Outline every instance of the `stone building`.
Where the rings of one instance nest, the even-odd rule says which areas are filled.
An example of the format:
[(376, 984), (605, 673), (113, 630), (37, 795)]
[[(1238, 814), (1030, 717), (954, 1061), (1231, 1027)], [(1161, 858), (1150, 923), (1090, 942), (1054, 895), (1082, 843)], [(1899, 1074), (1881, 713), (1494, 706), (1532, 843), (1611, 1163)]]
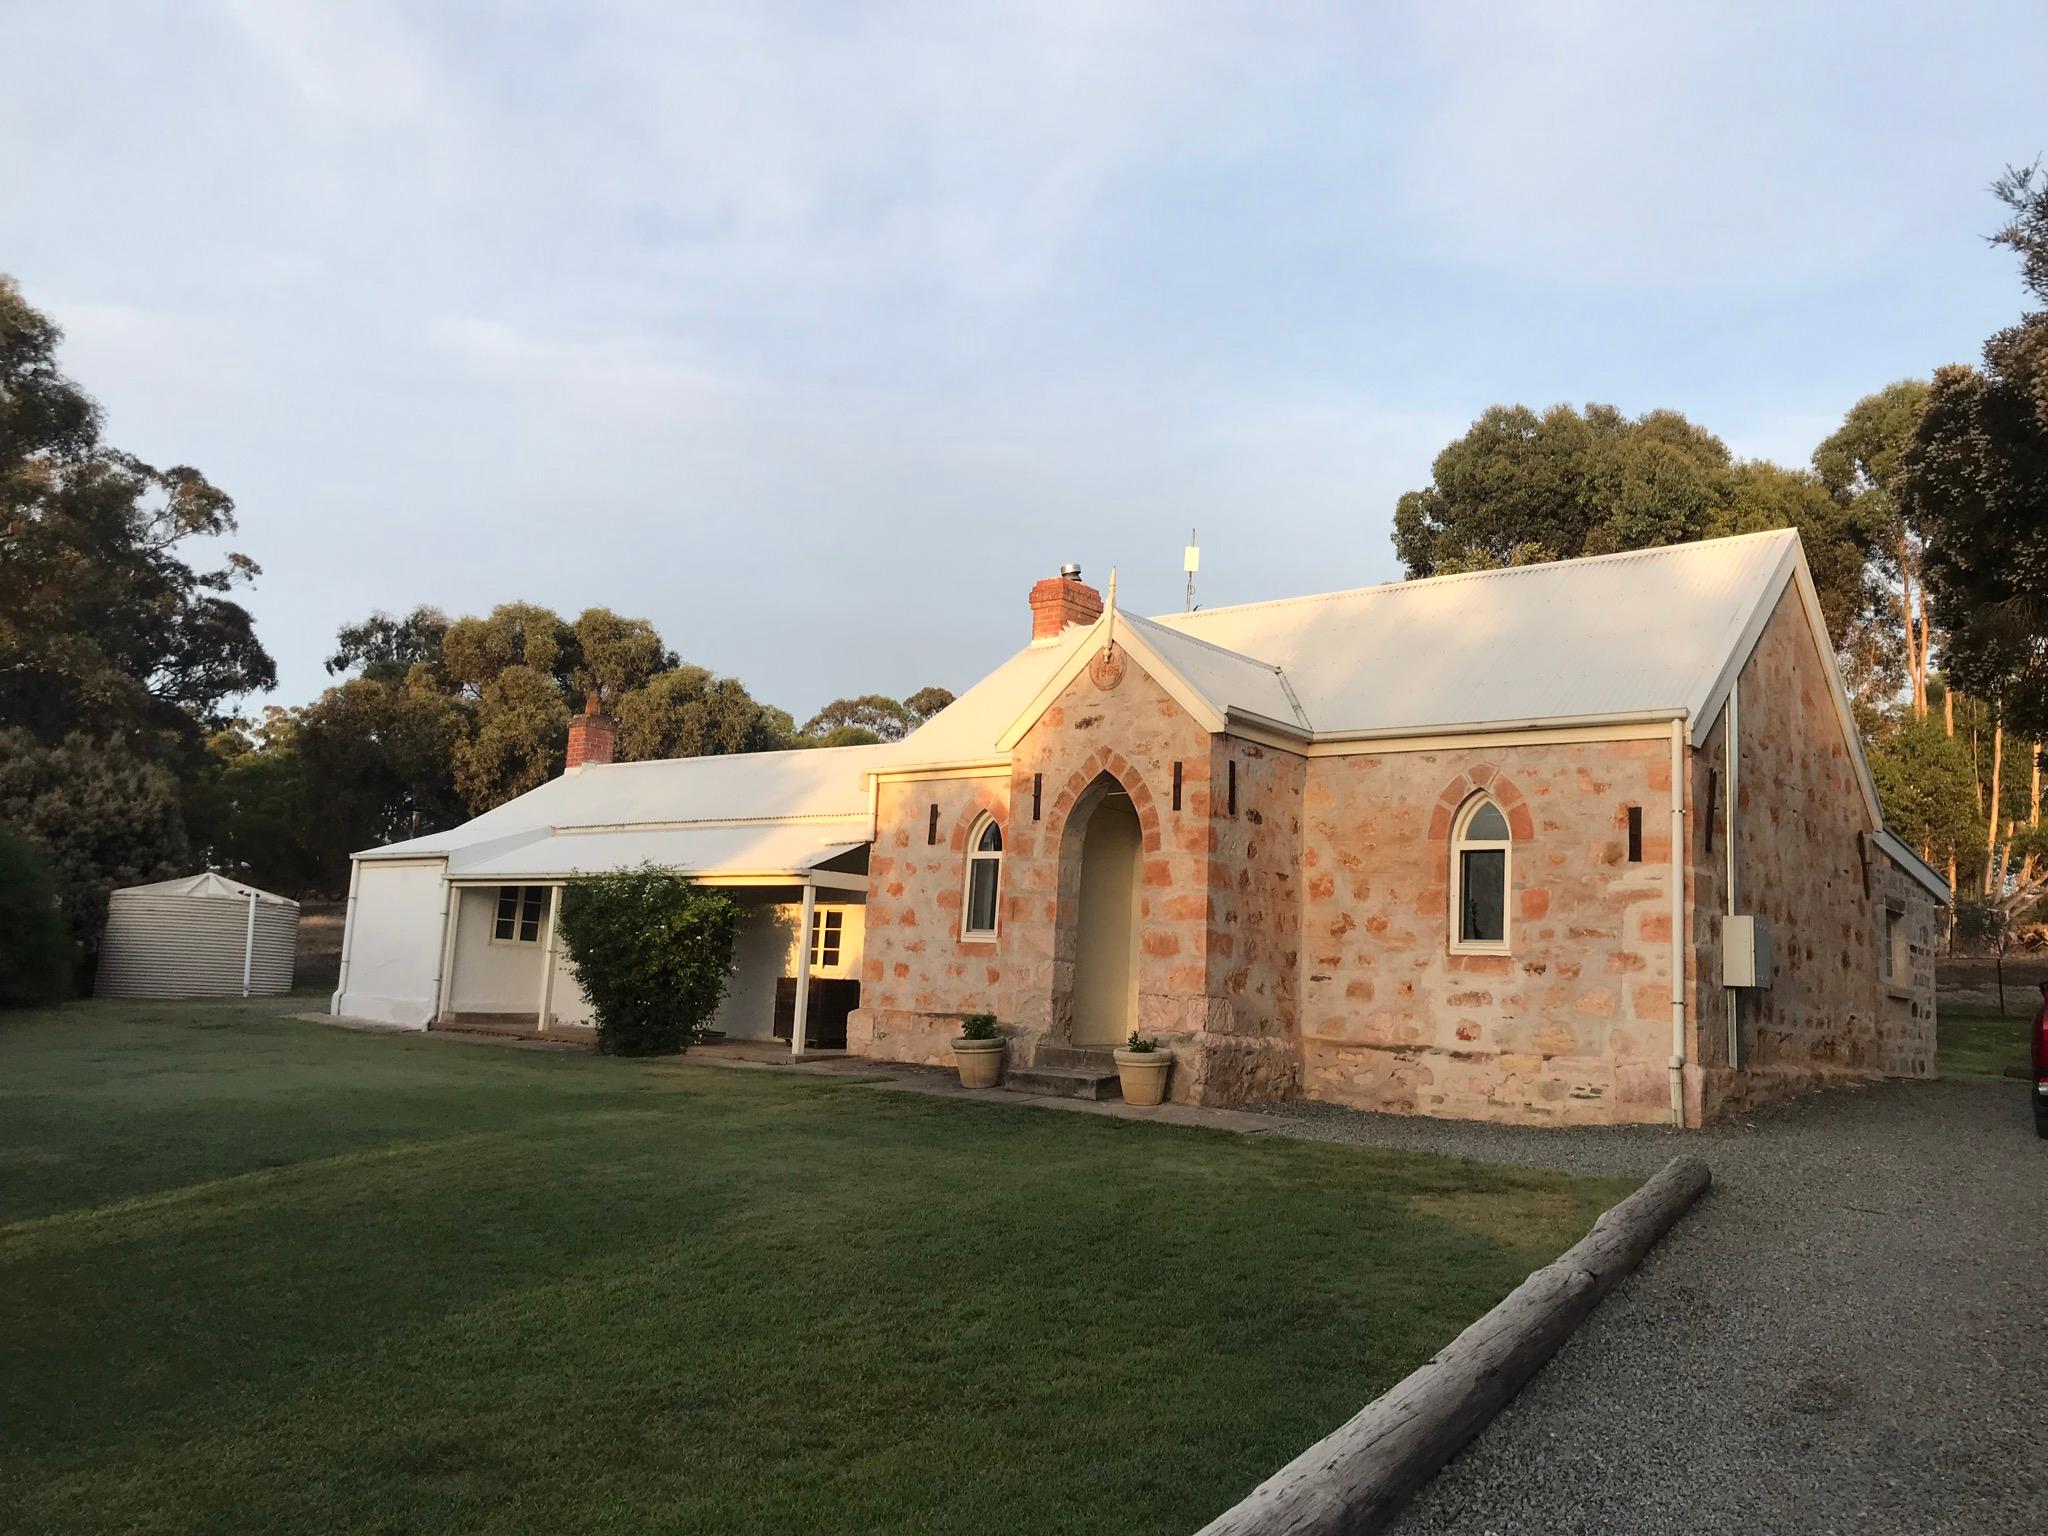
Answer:
[[(479, 921), (536, 911), (527, 1014), (544, 1026), (581, 1017), (580, 997), (540, 920), (574, 872), (654, 860), (745, 892), (756, 911), (723, 1025), (731, 1032), (830, 1043), (878, 1059), (943, 1063), (963, 1013), (994, 1012), (1009, 1037), (1012, 1082), (1041, 1091), (1097, 1091), (1109, 1046), (1137, 1030), (1173, 1052), (1172, 1097), (1214, 1105), (1299, 1096), (1408, 1113), (1559, 1123), (1710, 1120), (1732, 1107), (1833, 1079), (1934, 1074), (1933, 942), (1946, 884), (1885, 828), (1796, 534), (1773, 533), (1153, 618), (1119, 612), (1071, 568), (1030, 588), (1031, 642), (922, 729), (889, 746), (655, 764), (605, 765), (603, 722), (583, 719), (579, 768), (460, 830), (360, 855), (350, 932), (378, 935), (351, 956), (335, 1009), (422, 1024), (461, 1010), (462, 923), (442, 917), (438, 946), (395, 943), (364, 902), (479, 907)], [(830, 912), (841, 986), (824, 1037), (811, 1029)]]

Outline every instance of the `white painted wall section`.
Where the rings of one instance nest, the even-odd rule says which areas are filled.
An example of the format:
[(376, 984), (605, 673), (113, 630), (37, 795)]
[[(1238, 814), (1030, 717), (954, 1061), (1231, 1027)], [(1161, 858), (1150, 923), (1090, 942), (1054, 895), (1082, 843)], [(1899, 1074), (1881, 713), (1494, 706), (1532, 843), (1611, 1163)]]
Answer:
[(335, 1011), (342, 1016), (425, 1029), (433, 1015), (442, 936), (441, 929), (443, 861), (360, 863), (356, 901), (344, 941), (349, 960), (347, 990), (337, 998)]

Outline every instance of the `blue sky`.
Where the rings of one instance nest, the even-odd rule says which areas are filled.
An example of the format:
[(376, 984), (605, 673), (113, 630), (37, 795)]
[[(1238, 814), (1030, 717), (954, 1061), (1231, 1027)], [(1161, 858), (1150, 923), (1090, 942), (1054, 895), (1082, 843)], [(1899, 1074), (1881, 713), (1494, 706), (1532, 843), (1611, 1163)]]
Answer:
[(65, 363), (107, 406), (110, 440), (158, 463), (195, 463), (238, 499), (242, 547), (265, 567), (250, 601), (290, 702), (316, 693), (335, 627), (377, 608), (476, 611), (510, 598), (647, 615), (677, 649), (799, 715), (838, 694), (968, 685), (1028, 635), (1027, 586), (1071, 558), (1147, 611), (1180, 606), (1180, 547), (1199, 524), (1209, 604), (1392, 580), (1393, 501), (1487, 404), (1597, 401), (1681, 409), (1744, 453), (1800, 464), (1858, 395), (1974, 353), (2023, 307), (2014, 260), (1983, 245), (1999, 211), (1983, 190), (2004, 164), (2048, 152), (2048, 6), (2018, 5), (897, 5), (181, 3), (15, 0), (0, 11), (0, 43), (33, 65), (0, 93), (0, 265), (68, 329)]

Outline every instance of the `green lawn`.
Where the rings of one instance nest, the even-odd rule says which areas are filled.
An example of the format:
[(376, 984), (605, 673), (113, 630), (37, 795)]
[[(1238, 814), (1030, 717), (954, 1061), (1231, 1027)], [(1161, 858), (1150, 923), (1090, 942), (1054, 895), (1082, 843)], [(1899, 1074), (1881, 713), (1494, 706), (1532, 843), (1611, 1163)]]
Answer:
[(2031, 1009), (2024, 1017), (2000, 1016), (1993, 1008), (1939, 1005), (1937, 1011), (1939, 1071), (1943, 1077), (1970, 1079), (2003, 1079), (2007, 1067), (2027, 1068), (2030, 1062), (2027, 1032), (2031, 1022)]
[(1584, 1229), (1626, 1186), (1439, 1160), (891, 1093), (850, 1082), (351, 1033), (244, 1005), (81, 1004), (0, 1021), (0, 1528), (41, 1532), (1189, 1531), (1422, 1360)]

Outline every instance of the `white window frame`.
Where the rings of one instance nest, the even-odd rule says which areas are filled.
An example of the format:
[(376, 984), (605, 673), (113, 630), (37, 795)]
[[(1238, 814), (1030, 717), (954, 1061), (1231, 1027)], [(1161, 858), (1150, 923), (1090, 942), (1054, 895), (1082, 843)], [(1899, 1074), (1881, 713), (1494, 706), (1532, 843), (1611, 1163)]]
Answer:
[[(1470, 824), (1484, 808), (1490, 807), (1507, 823), (1506, 813), (1490, 796), (1480, 792), (1467, 799), (1452, 824), (1449, 848), (1449, 890), (1448, 923), (1449, 952), (1456, 954), (1505, 955), (1512, 951), (1513, 836), (1511, 831), (1507, 839), (1471, 838), (1467, 835)], [(1467, 851), (1497, 849), (1503, 852), (1501, 936), (1499, 940), (1469, 940), (1462, 938), (1462, 898), (1463, 856)]]
[[(526, 946), (539, 946), (543, 941), (547, 927), (548, 887), (543, 885), (516, 885), (507, 883), (490, 888), (492, 898), (491, 921), (488, 942), (495, 945)], [(500, 937), (497, 930), (500, 919), (499, 909), (505, 890), (513, 890), (519, 893), (516, 900), (510, 937)], [(528, 892), (540, 892), (540, 908), (534, 938), (520, 937)]]
[[(836, 970), (844, 967), (844, 909), (837, 907), (815, 907), (813, 914), (810, 941), (812, 970)], [(825, 958), (829, 940), (830, 958)]]
[[(960, 941), (986, 942), (994, 940), (999, 936), (1004, 855), (1006, 850), (1000, 846), (994, 850), (982, 850), (979, 845), (987, 829), (995, 827), (999, 843), (1004, 839), (1001, 826), (992, 813), (983, 813), (972, 825), (968, 839), (963, 884)], [(977, 865), (984, 862), (994, 864), (995, 897), (993, 925), (985, 930), (969, 926), (972, 920), (974, 881)]]

